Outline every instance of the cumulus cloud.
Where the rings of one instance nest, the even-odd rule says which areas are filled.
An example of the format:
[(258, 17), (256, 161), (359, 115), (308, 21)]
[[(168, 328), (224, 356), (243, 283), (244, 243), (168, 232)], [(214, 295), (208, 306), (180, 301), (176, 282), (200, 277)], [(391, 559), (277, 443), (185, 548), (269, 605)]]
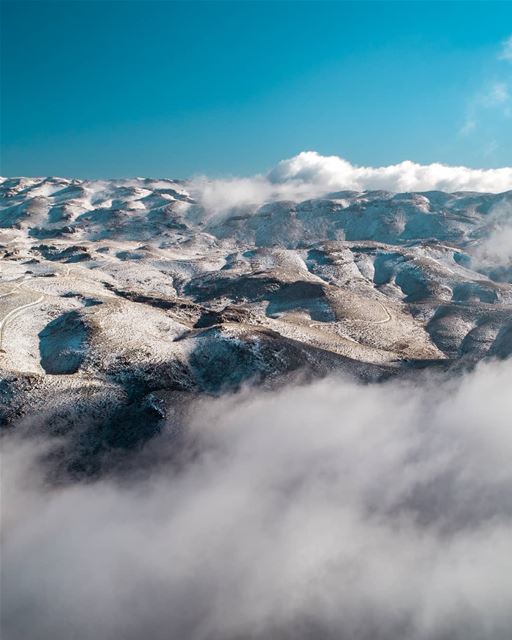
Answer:
[(332, 192), (343, 190), (385, 190), (397, 192), (440, 190), (450, 192), (466, 190), (498, 193), (512, 188), (512, 167), (493, 169), (473, 169), (461, 166), (450, 166), (437, 163), (424, 165), (408, 161), (384, 167), (359, 167), (338, 156), (323, 156), (314, 151), (305, 151), (289, 159), (281, 161), (265, 175), (257, 175), (251, 178), (234, 178), (223, 180), (210, 180), (204, 177), (192, 180), (187, 184), (191, 192), (212, 216), (239, 207), (258, 206), (266, 202), (278, 200), (291, 200), (298, 201), (314, 197), (320, 197)]
[[(251, 391), (199, 404), (189, 418), (189, 432), (195, 453), (179, 469), (160, 465), (148, 479), (131, 485), (106, 479), (87, 485), (47, 488), (34, 475), (36, 450), (7, 439), (4, 451), (4, 530), (2, 607), (4, 639), (29, 638), (123, 640), (185, 638), (189, 640), (279, 639), (444, 640), (508, 640), (512, 623), (512, 433), (510, 426), (512, 361), (487, 363), (458, 380), (423, 380), (421, 386), (398, 381), (366, 386), (336, 378), (274, 392)], [(163, 434), (159, 448), (169, 446)]]
[(512, 167), (499, 169), (479, 170), (458, 166), (449, 166), (437, 163), (422, 165), (409, 161), (384, 167), (357, 167), (336, 156), (324, 157), (315, 152), (303, 152), (294, 158), (283, 161), (269, 174), (270, 181), (313, 183), (330, 190), (346, 188), (359, 190), (382, 189), (399, 192), (437, 190), (450, 192), (464, 190), (499, 192), (512, 187)]

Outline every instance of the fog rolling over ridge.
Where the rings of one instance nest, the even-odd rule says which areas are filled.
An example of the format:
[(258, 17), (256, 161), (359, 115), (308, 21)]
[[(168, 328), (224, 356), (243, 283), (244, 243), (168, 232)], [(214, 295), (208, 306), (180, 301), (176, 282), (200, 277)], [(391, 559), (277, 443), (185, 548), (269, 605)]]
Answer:
[(65, 178), (3, 178), (0, 187), (0, 419), (4, 428), (2, 442), (2, 633), (6, 639), (116, 639), (265, 640), (509, 640), (512, 627), (512, 394), (512, 169), (478, 170), (407, 162), (385, 168), (355, 167), (343, 159), (305, 152), (251, 178), (134, 179), (93, 181)]

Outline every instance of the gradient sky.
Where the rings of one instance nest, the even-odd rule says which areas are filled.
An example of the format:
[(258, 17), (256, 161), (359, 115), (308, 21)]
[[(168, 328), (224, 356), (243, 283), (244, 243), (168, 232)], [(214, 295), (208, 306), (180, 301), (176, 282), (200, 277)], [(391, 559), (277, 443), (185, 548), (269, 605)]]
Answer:
[(482, 168), (512, 165), (512, 59), (506, 59), (504, 44), (512, 34), (512, 2), (325, 2), (103, 1), (22, 2), (1, 0), (1, 45), (2, 151), (0, 171), (4, 175), (59, 175), (71, 177), (168, 176), (248, 174), (267, 169), (279, 160), (311, 148), (323, 154), (338, 154), (357, 164), (382, 165), (409, 159), (424, 163), (437, 161)]

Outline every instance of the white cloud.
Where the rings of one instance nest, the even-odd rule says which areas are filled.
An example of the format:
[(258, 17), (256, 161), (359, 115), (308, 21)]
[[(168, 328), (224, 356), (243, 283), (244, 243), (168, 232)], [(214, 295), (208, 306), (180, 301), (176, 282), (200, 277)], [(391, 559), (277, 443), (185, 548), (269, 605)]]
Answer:
[(512, 100), (508, 83), (504, 81), (495, 81), (489, 85), (471, 101), (464, 125), (460, 128), (460, 134), (465, 136), (476, 130), (480, 121), (483, 120), (486, 115), (495, 118), (497, 114), (507, 118), (512, 117)]
[(501, 51), (499, 55), (499, 59), (508, 61), (512, 61), (512, 34), (510, 37), (503, 42)]
[(190, 191), (206, 209), (209, 215), (215, 215), (239, 206), (259, 206), (265, 202), (288, 199), (296, 201), (322, 196), (330, 192), (342, 190), (385, 190), (397, 192), (439, 190), (451, 192), (464, 190), (496, 193), (512, 189), (512, 167), (493, 169), (473, 169), (462, 166), (449, 166), (438, 163), (423, 165), (409, 161), (382, 167), (359, 167), (338, 156), (323, 156), (314, 151), (306, 151), (279, 163), (269, 173), (248, 178), (234, 178), (222, 180), (210, 180), (203, 177), (192, 180), (187, 184)]
[(495, 106), (504, 105), (510, 101), (510, 96), (507, 84), (504, 82), (494, 82), (490, 87), (487, 93), (482, 97), (482, 101), (485, 105), (490, 107)]
[(460, 134), (464, 136), (468, 135), (470, 133), (476, 129), (477, 123), (476, 119), (474, 115), (471, 115), (467, 116), (466, 120), (460, 130)]
[(270, 178), (285, 182), (307, 182), (329, 190), (345, 188), (351, 188), (360, 190), (379, 189), (402, 192), (411, 191), (441, 190), (446, 191), (471, 190), (482, 191), (499, 191), (512, 188), (512, 167), (500, 169), (479, 170), (458, 166), (449, 166), (438, 163), (423, 165), (409, 161), (384, 167), (357, 167), (336, 156), (327, 157), (321, 156), (315, 152), (304, 152), (289, 160), (283, 161), (269, 174)]
[[(475, 131), (478, 127), (480, 121), (491, 118), (495, 119), (497, 115), (501, 116), (508, 119), (512, 117), (512, 99), (510, 91), (510, 78), (507, 73), (505, 77), (501, 74), (500, 79), (486, 83), (488, 85), (470, 99), (468, 106), (465, 121), (459, 131), (461, 135), (466, 136)], [(498, 58), (500, 60), (512, 61), (512, 35), (508, 39), (503, 42)]]
[[(458, 381), (426, 378), (418, 385), (396, 382), (365, 386), (335, 378), (271, 393), (249, 392), (200, 405), (190, 418), (190, 434), (196, 450), (178, 470), (167, 465), (155, 466), (149, 480), (134, 484), (105, 480), (86, 485), (50, 489), (34, 481), (35, 460), (15, 442), (4, 441), (4, 514), (2, 608), (4, 637), (9, 640), (33, 637), (116, 640), (186, 638), (190, 640), (371, 638), (377, 640), (508, 640), (512, 623), (512, 434), (510, 427), (512, 361), (484, 364)], [(170, 446), (163, 435), (156, 448), (160, 451)]]

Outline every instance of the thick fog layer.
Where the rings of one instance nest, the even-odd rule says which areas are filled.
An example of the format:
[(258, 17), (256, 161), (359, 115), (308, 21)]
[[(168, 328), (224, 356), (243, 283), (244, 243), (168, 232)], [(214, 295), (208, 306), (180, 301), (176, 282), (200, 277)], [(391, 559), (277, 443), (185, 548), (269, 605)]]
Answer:
[(4, 439), (3, 552), (2, 612), (4, 640), (49, 639), (161, 639), (322, 638), (380, 640), (509, 640), (512, 626), (512, 399), (512, 361), (486, 363), (459, 379), (425, 378), (419, 383), (392, 382), (365, 386), (336, 378), (274, 392), (250, 391), (197, 405), (189, 419), (189, 449), (181, 465), (160, 462), (174, 442), (166, 431), (151, 446), (157, 462), (147, 480), (129, 484), (109, 478), (87, 485), (45, 487), (44, 468), (35, 463), (42, 449), (54, 446), (48, 441)]

